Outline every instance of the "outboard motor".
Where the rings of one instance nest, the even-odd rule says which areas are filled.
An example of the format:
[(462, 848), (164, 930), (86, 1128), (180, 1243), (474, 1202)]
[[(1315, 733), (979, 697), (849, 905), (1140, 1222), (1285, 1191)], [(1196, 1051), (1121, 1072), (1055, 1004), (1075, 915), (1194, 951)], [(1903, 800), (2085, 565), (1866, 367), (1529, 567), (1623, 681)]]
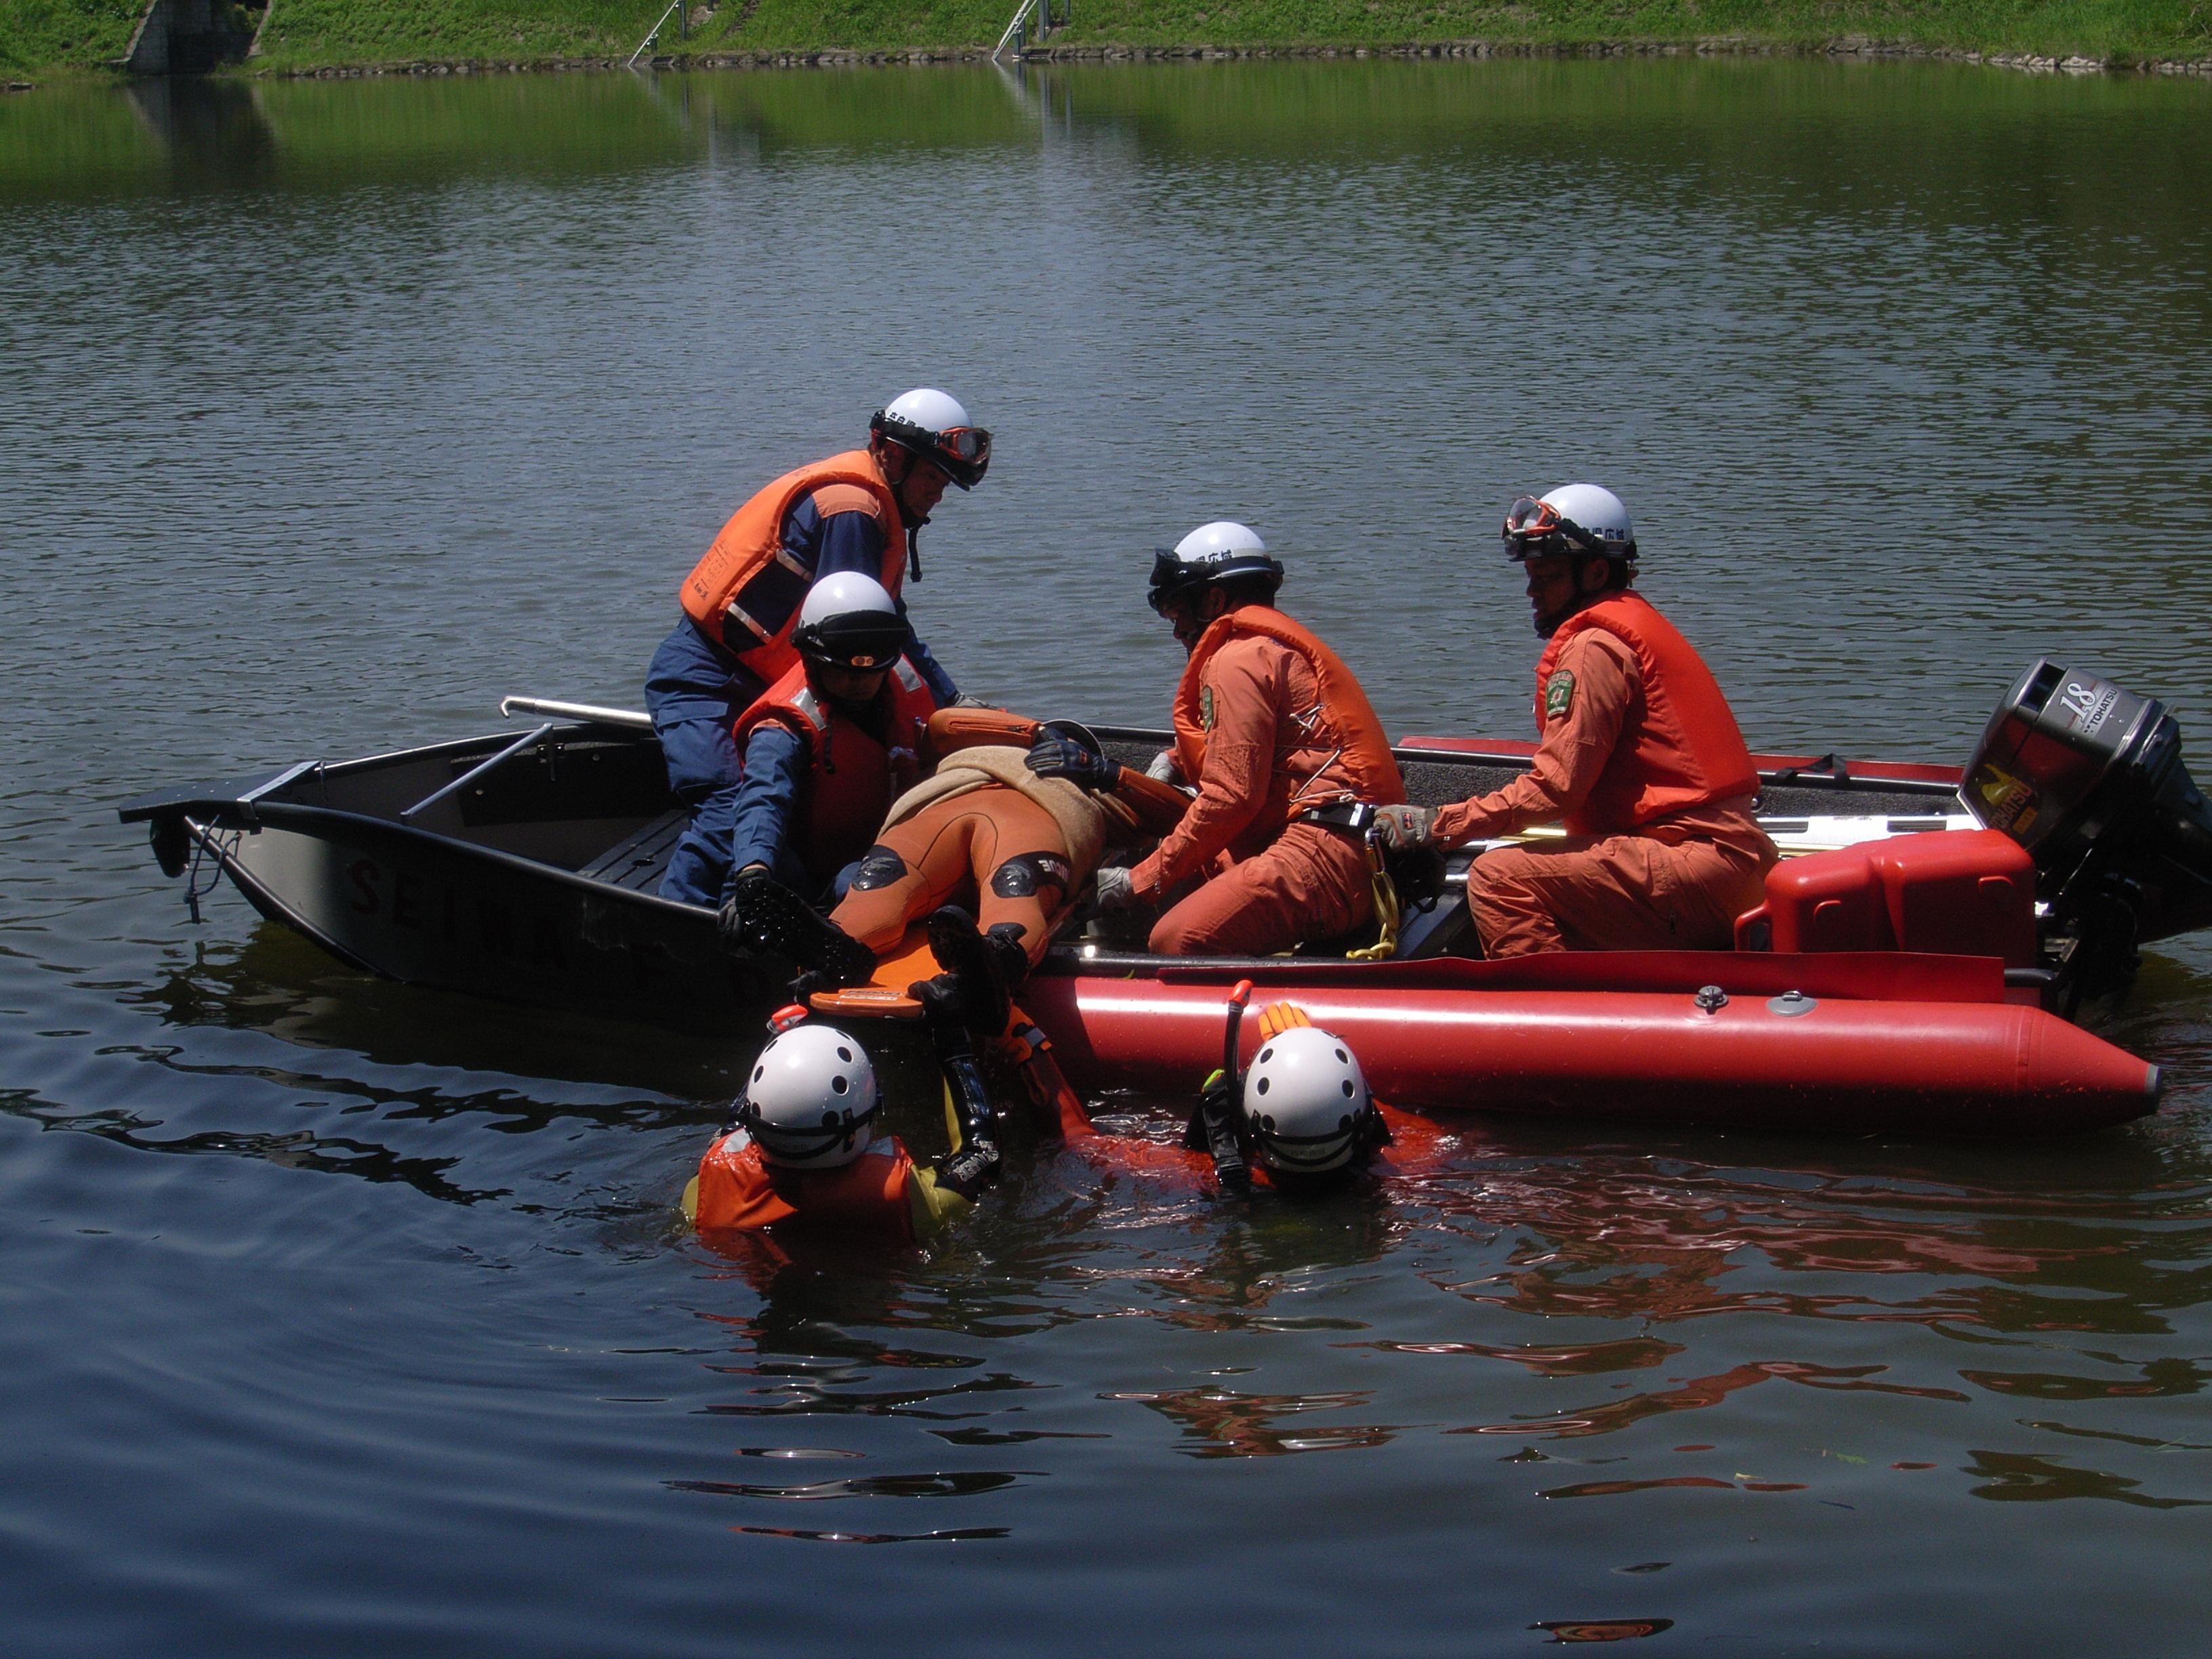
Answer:
[(2181, 761), (2179, 727), (2160, 702), (2131, 694), (2106, 680), (2042, 659), (2032, 666), (2000, 703), (1969, 763), (1960, 793), (1966, 807), (1982, 824), (2003, 831), (2030, 853), (2038, 868), (2038, 896), (2048, 907), (2047, 954), (2063, 988), (2064, 1007), (2125, 984), (2136, 964), (2135, 945), (2212, 923), (2212, 811)]

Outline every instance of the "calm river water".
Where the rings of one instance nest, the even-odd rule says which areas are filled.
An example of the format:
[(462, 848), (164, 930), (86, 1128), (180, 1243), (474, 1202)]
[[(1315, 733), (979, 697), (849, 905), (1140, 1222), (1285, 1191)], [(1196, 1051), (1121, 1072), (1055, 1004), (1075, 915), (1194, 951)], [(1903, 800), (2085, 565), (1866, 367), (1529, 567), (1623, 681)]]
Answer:
[(112, 805), (148, 787), (489, 730), (502, 692), (633, 703), (681, 575), (729, 509), (775, 471), (851, 441), (888, 394), (940, 383), (1001, 435), (993, 477), (927, 532), (917, 619), (964, 685), (1018, 706), (1158, 724), (1176, 659), (1139, 597), (1150, 547), (1217, 515), (1258, 524), (1292, 568), (1285, 603), (1338, 644), (1396, 731), (1523, 732), (1534, 640), (1493, 532), (1512, 494), (1587, 475), (1620, 488), (1638, 516), (1650, 589), (1709, 650), (1757, 747), (1960, 759), (2008, 678), (2044, 652), (2170, 701), (2212, 775), (2212, 87), (1942, 68), (1750, 62), (1310, 64), (351, 82), (49, 91), (0, 100), (0, 1596), (13, 1650), (44, 1654), (1498, 1654), (1639, 1620), (1659, 1652), (2196, 1656), (2212, 1640), (2212, 945), (2161, 950), (2110, 1032), (2179, 1080), (2155, 1118), (2076, 1142), (1979, 1145), (1668, 1133), (1468, 1116), (1445, 1173), (1316, 1208), (1227, 1210), (1025, 1151), (974, 1225), (926, 1256), (720, 1259), (683, 1236), (672, 1208), (753, 1039), (698, 1043), (402, 989), (353, 976), (222, 895), (197, 927)]

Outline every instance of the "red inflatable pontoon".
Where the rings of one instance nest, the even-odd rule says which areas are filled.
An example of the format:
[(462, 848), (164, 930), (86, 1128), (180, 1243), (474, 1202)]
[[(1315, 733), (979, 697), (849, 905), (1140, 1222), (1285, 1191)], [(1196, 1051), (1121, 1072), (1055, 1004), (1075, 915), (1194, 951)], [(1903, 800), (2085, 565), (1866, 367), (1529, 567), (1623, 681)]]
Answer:
[(2037, 1007), (2008, 1001), (1997, 960), (1880, 953), (1807, 956), (1672, 952), (1561, 956), (1498, 963), (1449, 960), (1367, 966), (1284, 962), (1276, 975), (1249, 963), (1158, 969), (1154, 977), (1111, 977), (1114, 963), (1037, 977), (1021, 994), (1079, 1089), (1121, 1087), (1187, 1094), (1219, 1059), (1224, 999), (1232, 975), (1253, 979), (1255, 1000), (1289, 999), (1352, 1045), (1376, 1094), (1409, 1109), (1496, 1110), (1822, 1132), (2074, 1133), (2123, 1121), (2154, 1109), (2160, 1089), (2160, 1070)]

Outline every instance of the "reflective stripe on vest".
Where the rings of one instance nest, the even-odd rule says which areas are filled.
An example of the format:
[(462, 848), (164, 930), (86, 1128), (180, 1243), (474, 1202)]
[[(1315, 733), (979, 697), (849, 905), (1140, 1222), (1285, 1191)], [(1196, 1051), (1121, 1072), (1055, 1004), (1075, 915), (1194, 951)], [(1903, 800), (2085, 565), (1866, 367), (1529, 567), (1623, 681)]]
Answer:
[(896, 1137), (879, 1137), (850, 1163), (835, 1169), (792, 1170), (767, 1164), (757, 1146), (744, 1131), (734, 1131), (711, 1144), (699, 1166), (695, 1225), (701, 1233), (720, 1230), (755, 1231), (787, 1222), (839, 1231), (854, 1236), (912, 1243), (915, 1237), (907, 1188), (915, 1166)]
[(1643, 716), (1623, 732), (1610, 759), (1581, 808), (1565, 821), (1570, 832), (1584, 835), (1617, 834), (1681, 811), (1752, 793), (1759, 789), (1759, 778), (1729, 705), (1706, 665), (1682, 635), (1638, 593), (1626, 592), (1610, 596), (1568, 617), (1550, 639), (1536, 668), (1535, 716), (1540, 735), (1545, 725), (1545, 688), (1565, 642), (1584, 629), (1598, 628), (1628, 644), (1636, 653), (1642, 683)]
[(811, 875), (825, 883), (872, 846), (892, 802), (921, 777), (920, 753), (934, 699), (917, 672), (902, 658), (886, 678), (882, 696), (887, 702), (884, 743), (879, 741), (811, 691), (803, 662), (796, 664), (738, 717), (732, 726), (732, 738), (741, 757), (752, 732), (772, 720), (800, 736), (806, 752), (799, 796), (786, 830), (788, 842)]
[(772, 682), (797, 659), (787, 641), (814, 574), (791, 556), (781, 542), (785, 521), (802, 500), (827, 486), (844, 486), (864, 492), (878, 511), (884, 535), (878, 580), (895, 599), (901, 590), (905, 568), (906, 539), (898, 503), (867, 451), (843, 453), (788, 472), (756, 494), (734, 513), (680, 587), (684, 613), (709, 637), (720, 642), (764, 682)]
[[(1200, 712), (1202, 675), (1213, 655), (1233, 638), (1256, 635), (1270, 638), (1297, 653), (1315, 673), (1321, 701), (1319, 725), (1310, 748), (1337, 750), (1331, 762), (1341, 762), (1350, 775), (1353, 798), (1375, 805), (1401, 804), (1406, 799), (1403, 782), (1382, 726), (1352, 672), (1327, 646), (1295, 620), (1269, 607), (1250, 605), (1229, 611), (1207, 626), (1189, 658), (1176, 693), (1173, 717), (1177, 757), (1184, 778), (1195, 786), (1202, 781), (1206, 738)], [(1340, 795), (1300, 799), (1300, 808), (1329, 804)]]

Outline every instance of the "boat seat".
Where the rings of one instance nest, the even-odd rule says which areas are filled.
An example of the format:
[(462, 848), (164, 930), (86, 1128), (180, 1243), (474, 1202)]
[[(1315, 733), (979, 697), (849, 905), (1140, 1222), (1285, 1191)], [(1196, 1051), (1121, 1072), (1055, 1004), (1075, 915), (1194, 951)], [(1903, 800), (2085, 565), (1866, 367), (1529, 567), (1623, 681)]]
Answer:
[(672, 851), (690, 823), (689, 813), (677, 809), (653, 819), (580, 868), (577, 874), (632, 891), (650, 892), (656, 890)]

